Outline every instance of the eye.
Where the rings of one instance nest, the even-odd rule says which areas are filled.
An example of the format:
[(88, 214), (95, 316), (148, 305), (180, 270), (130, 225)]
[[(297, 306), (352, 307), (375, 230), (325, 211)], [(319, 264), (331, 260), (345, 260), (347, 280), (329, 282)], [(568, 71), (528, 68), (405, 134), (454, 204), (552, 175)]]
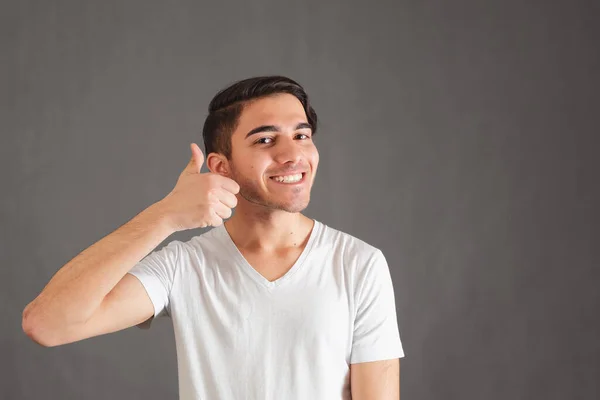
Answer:
[(264, 140), (269, 140), (273, 138), (270, 137), (263, 137), (259, 139), (254, 143), (257, 144), (267, 144), (269, 143), (265, 143)]
[[(263, 137), (254, 142), (254, 144), (269, 144), (272, 142), (265, 142), (265, 140), (274, 140), (274, 138), (270, 137)], [(303, 134), (298, 134), (297, 137), (299, 136), (303, 136), (305, 137), (304, 141), (305, 140), (311, 139), (311, 135)]]

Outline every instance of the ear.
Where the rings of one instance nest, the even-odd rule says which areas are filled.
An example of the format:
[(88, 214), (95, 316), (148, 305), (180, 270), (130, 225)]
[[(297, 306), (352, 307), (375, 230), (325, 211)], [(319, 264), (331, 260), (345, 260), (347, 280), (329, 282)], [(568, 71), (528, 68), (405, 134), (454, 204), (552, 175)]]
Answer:
[(221, 154), (213, 152), (208, 155), (206, 159), (205, 163), (210, 172), (212, 172), (226, 177), (230, 177), (229, 163), (225, 156)]

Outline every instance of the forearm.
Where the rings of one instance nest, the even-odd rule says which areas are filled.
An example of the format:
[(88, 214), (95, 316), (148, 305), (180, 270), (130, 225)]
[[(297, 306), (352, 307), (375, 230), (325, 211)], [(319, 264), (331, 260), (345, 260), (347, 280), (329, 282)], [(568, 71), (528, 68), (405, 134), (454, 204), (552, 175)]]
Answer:
[(78, 323), (85, 322), (98, 308), (107, 294), (112, 290), (126, 273), (165, 239), (174, 232), (159, 202), (147, 208), (116, 230), (84, 250), (61, 268), (52, 278), (37, 297), (25, 308), (23, 315), (23, 323), (29, 322), (36, 325), (42, 325), (46, 331)]

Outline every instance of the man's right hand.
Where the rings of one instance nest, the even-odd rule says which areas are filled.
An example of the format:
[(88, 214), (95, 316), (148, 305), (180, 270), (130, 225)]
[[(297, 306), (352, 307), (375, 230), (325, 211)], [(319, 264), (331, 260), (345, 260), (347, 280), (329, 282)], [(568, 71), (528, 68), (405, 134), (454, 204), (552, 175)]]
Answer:
[(212, 172), (200, 173), (204, 160), (204, 156), (199, 146), (192, 142), (191, 146), (192, 156), (187, 166), (181, 173), (173, 190), (160, 202), (168, 214), (170, 223), (175, 231), (185, 230), (210, 226), (216, 227), (222, 224), (224, 219), (229, 218), (232, 214), (232, 210), (237, 204), (236, 194), (240, 191), (239, 185), (232, 179)]

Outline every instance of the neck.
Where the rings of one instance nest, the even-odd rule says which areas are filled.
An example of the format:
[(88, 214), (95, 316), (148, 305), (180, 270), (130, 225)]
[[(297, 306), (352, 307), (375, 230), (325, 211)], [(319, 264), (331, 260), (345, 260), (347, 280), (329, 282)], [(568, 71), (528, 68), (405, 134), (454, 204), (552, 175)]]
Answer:
[(238, 248), (250, 251), (261, 252), (270, 252), (302, 247), (313, 229), (314, 221), (298, 212), (292, 213), (281, 210), (265, 209), (261, 212), (252, 211), (236, 208), (233, 216), (224, 223), (225, 228)]

